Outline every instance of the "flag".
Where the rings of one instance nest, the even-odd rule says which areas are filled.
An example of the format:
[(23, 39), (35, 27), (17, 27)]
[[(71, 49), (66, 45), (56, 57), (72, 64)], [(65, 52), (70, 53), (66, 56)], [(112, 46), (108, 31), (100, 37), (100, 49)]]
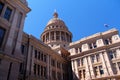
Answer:
[(104, 24), (105, 27), (109, 27), (109, 25), (108, 24)]

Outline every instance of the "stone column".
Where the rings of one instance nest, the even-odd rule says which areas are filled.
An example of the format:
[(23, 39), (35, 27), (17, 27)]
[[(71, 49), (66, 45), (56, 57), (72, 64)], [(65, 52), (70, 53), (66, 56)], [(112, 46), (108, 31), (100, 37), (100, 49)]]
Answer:
[(111, 65), (111, 63), (108, 56), (107, 52), (104, 52), (104, 58), (106, 62), (107, 70), (108, 68), (108, 73), (109, 75), (113, 75), (113, 71)]
[(79, 80), (78, 69), (77, 64), (77, 60), (74, 61), (75, 71), (76, 76)]
[(86, 56), (85, 58), (85, 66), (86, 64), (85, 68), (86, 66), (85, 72), (86, 70), (86, 80), (91, 80), (91, 77), (89, 67), (88, 61)]
[(48, 34), (43, 35), (45, 36), (45, 43), (47, 43), (47, 40), (46, 35)]
[(62, 67), (62, 63), (60, 63), (60, 67), (61, 75), (61, 80), (63, 80), (63, 74), (62, 76), (63, 72)]
[(12, 50), (11, 45), (12, 47), (13, 41), (14, 36), (17, 23), (18, 16), (18, 12), (19, 11), (15, 10), (15, 13), (13, 17), (13, 21), (12, 21), (8, 35), (8, 38), (6, 42), (5, 49), (5, 53), (11, 54)]
[(92, 57), (88, 56), (88, 62), (90, 69), (90, 71), (92, 79), (96, 78), (95, 77), (95, 75), (94, 70), (92, 65), (91, 58)]
[(58, 80), (57, 75), (57, 60), (55, 60), (55, 68), (56, 76), (56, 80)]
[(65, 36), (65, 40), (67, 43), (67, 39), (66, 32), (64, 32)]
[(56, 42), (56, 30), (54, 33), (54, 39)]
[(61, 36), (61, 30), (60, 33), (60, 41), (62, 41)]
[(51, 42), (51, 32), (49, 32), (49, 42)]
[(100, 56), (103, 68), (104, 72), (104, 75), (107, 76), (108, 76), (108, 72), (105, 60), (103, 53), (100, 53)]
[(72, 68), (73, 80), (75, 80), (75, 75), (76, 77), (75, 72), (74, 60), (71, 61), (72, 67)]

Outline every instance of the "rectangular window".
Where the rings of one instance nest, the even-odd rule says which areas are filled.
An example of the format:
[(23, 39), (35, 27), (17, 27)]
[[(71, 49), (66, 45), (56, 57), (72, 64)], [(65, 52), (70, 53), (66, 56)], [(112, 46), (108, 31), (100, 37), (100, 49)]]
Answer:
[(97, 62), (101, 61), (100, 60), (100, 55), (98, 53), (96, 56)]
[(44, 62), (47, 62), (47, 57), (48, 56), (44, 55)]
[(0, 2), (0, 15), (1, 15), (4, 5), (4, 4)]
[(80, 59), (77, 59), (77, 66), (80, 66)]
[(109, 51), (110, 59), (113, 59), (114, 57), (112, 51)]
[(118, 67), (120, 71), (120, 62), (118, 62)]
[(7, 6), (4, 16), (5, 19), (9, 20), (12, 12), (12, 9), (11, 9), (8, 7)]
[(117, 73), (116, 63), (111, 64), (113, 65), (113, 70), (114, 74), (118, 74)]
[(23, 14), (21, 13), (19, 13), (18, 18), (18, 20), (17, 27), (20, 28), (22, 18)]
[(81, 58), (81, 64), (83, 67), (84, 63), (84, 58)]
[(95, 61), (95, 56), (93, 54), (91, 57), (92, 63), (96, 62)]
[(51, 61), (51, 65), (54, 66), (55, 66), (55, 60), (52, 59)]
[(5, 29), (0, 28), (0, 48), (1, 46), (2, 45), (5, 33)]
[(0, 65), (2, 61), (2, 60), (1, 58), (0, 61)]
[(95, 76), (98, 76), (98, 71), (97, 67), (94, 67), (94, 70)]
[(43, 66), (41, 66), (41, 76), (43, 76)]
[(56, 78), (56, 76), (55, 71), (52, 71), (52, 76), (53, 80), (57, 79)]
[(37, 50), (35, 50), (35, 57), (37, 60)]
[(36, 67), (37, 67), (35, 63), (34, 65), (34, 75), (36, 75)]
[(40, 65), (38, 65), (38, 69), (37, 72), (38, 70), (38, 75), (40, 75)]
[(57, 68), (60, 68), (60, 62), (57, 62)]
[(103, 75), (104, 74), (104, 70), (103, 70), (102, 66), (99, 66), (100, 74)]
[(87, 77), (86, 76), (85, 77), (86, 73), (84, 69), (83, 72), (83, 78)]
[(43, 52), (41, 55), (41, 61), (43, 61)]
[(25, 46), (23, 45), (21, 45), (21, 53), (24, 54), (25, 48)]
[(38, 58), (40, 61), (40, 55), (41, 55), (39, 51), (38, 53)]
[(93, 47), (92, 48), (92, 44), (93, 43), (89, 44), (89, 48), (92, 49)]
[(79, 77), (81, 80), (82, 76), (82, 71), (80, 69), (79, 73)]
[(24, 67), (23, 63), (20, 63), (19, 72), (21, 74), (25, 73), (23, 71), (23, 65)]
[(47, 69), (48, 68), (44, 67), (44, 77), (47, 78)]

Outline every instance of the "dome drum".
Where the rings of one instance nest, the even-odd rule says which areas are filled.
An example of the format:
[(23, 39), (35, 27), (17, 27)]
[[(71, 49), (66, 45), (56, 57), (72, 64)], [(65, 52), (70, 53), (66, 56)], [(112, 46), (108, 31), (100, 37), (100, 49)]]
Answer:
[(71, 39), (72, 37), (70, 32), (58, 31), (48, 31), (50, 32), (46, 31), (48, 32), (44, 32), (41, 37), (42, 41), (46, 43), (55, 42), (57, 41), (62, 42), (67, 42), (68, 43), (72, 41)]

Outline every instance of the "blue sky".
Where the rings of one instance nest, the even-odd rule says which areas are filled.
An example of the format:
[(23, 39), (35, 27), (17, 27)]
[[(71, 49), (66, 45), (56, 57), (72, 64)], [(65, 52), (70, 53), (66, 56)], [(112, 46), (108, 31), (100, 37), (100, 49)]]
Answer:
[[(47, 23), (53, 16), (54, 10), (56, 9), (59, 15), (59, 18), (63, 20), (66, 24), (69, 29), (72, 33), (73, 35), (73, 39), (71, 40), (75, 41), (79, 40), (81, 38), (89, 36), (98, 32), (102, 32), (108, 30), (112, 28), (115, 28), (119, 30), (120, 32), (120, 0), (73, 0), (75, 1), (71, 0), (27, 0), (30, 8), (31, 8), (31, 12), (28, 13), (25, 21), (24, 30), (26, 33), (31, 34), (39, 39), (41, 34), (44, 30), (45, 27)], [(108, 28), (104, 27), (104, 24), (108, 24), (109, 26)]]

